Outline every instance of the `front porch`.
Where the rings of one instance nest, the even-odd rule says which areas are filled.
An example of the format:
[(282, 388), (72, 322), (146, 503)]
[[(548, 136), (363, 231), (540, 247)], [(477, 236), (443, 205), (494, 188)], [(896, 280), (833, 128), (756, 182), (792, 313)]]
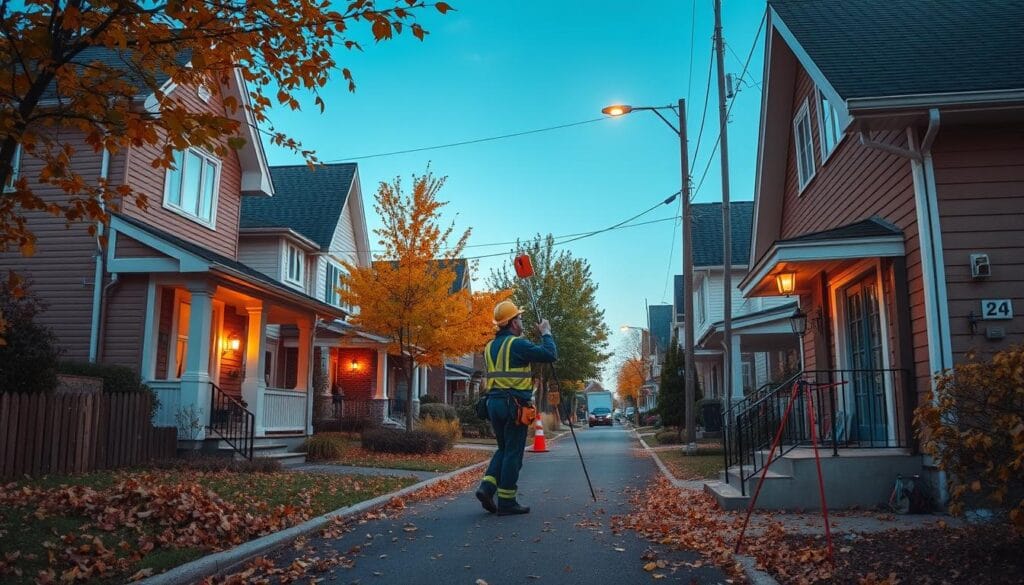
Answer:
[(765, 478), (757, 503), (760, 509), (812, 509), (819, 506), (817, 465), (815, 461), (815, 446), (820, 460), (827, 501), (830, 508), (875, 507), (886, 502), (897, 475), (910, 476), (924, 472), (922, 457), (916, 453), (909, 428), (907, 393), (913, 379), (906, 370), (823, 370), (802, 372), (779, 384), (767, 387), (735, 404), (733, 410), (726, 413), (726, 437), (724, 444), (725, 471), (718, 482), (709, 482), (705, 487), (727, 509), (746, 507), (763, 474)]

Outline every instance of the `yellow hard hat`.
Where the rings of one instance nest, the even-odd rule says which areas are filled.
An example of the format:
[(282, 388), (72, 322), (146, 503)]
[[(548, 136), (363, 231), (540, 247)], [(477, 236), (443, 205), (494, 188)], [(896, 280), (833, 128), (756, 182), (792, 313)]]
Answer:
[(497, 303), (494, 309), (494, 322), (500, 326), (502, 326), (514, 318), (522, 314), (524, 311), (520, 309), (512, 302), (508, 300)]

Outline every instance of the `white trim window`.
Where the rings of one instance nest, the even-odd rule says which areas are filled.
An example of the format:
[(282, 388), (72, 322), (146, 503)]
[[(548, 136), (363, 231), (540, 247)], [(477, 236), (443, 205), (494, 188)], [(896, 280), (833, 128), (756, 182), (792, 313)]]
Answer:
[(220, 161), (212, 156), (197, 149), (190, 148), (183, 151), (176, 151), (174, 155), (174, 168), (167, 170), (163, 203), (164, 207), (212, 229), (215, 225), (220, 173)]
[(305, 255), (303, 251), (293, 244), (287, 243), (285, 253), (285, 281), (295, 285), (303, 286)]
[(824, 163), (836, 148), (842, 136), (838, 112), (819, 89), (817, 96), (818, 124), (819, 128), (821, 152), (821, 159)]
[(808, 102), (805, 100), (795, 116), (793, 123), (795, 151), (797, 167), (798, 188), (801, 193), (814, 176), (815, 170), (811, 124)]
[(3, 189), (4, 192), (9, 192), (14, 191), (15, 182), (18, 180), (19, 176), (22, 148), (19, 143), (16, 147), (11, 163), (11, 172), (6, 183), (4, 184)]
[(328, 262), (326, 266), (326, 271), (324, 297), (324, 302), (334, 306), (343, 307), (339, 292), (341, 286), (340, 279), (342, 272), (342, 268), (334, 263)]

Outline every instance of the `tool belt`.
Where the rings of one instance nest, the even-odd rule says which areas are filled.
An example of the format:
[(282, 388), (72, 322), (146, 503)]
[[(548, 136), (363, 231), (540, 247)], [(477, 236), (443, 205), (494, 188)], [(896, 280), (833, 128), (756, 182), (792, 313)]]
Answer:
[(516, 425), (529, 426), (533, 424), (537, 417), (537, 410), (531, 401), (522, 403), (509, 392), (492, 390), (479, 398), (475, 406), (475, 410), (478, 417), (482, 419), (489, 419), (489, 415), (487, 409), (487, 400), (491, 398), (503, 398), (509, 402), (509, 406), (514, 408), (514, 413), (513, 420)]

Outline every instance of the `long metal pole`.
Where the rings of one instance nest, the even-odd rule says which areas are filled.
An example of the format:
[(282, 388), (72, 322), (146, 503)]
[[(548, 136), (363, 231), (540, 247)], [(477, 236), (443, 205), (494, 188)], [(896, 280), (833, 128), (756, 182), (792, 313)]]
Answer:
[(721, 180), (722, 199), (723, 235), (723, 338), (725, 362), (724, 370), (726, 395), (726, 410), (730, 410), (732, 406), (732, 398), (735, 392), (734, 385), (743, 381), (734, 379), (733, 362), (741, 356), (734, 355), (732, 333), (732, 278), (730, 190), (728, 156), (727, 109), (726, 105), (724, 59), (724, 43), (721, 20), (721, 0), (714, 0), (715, 28), (714, 32), (718, 75), (717, 80), (719, 99)]
[(685, 99), (679, 99), (678, 103), (681, 180), (682, 210), (683, 284), (684, 308), (684, 356), (685, 378), (685, 423), (687, 435), (687, 453), (696, 453), (696, 430), (695, 401), (696, 379), (694, 353), (693, 284), (692, 223), (692, 209), (690, 201), (690, 190), (685, 105)]

